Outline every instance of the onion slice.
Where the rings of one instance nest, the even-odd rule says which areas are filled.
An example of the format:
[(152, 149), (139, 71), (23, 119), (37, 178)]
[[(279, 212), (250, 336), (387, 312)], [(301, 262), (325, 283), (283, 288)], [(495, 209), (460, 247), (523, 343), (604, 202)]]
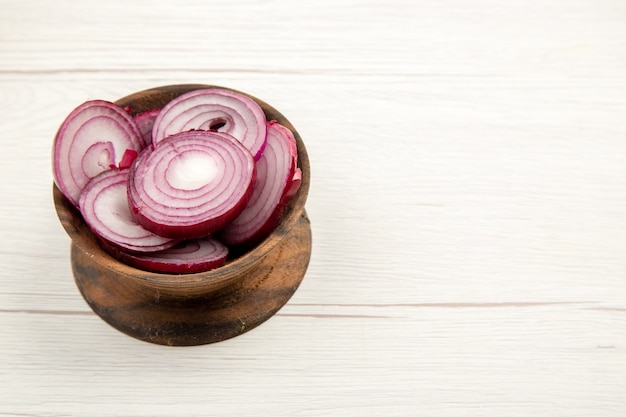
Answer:
[(296, 168), (296, 169), (289, 185), (285, 191), (283, 198), (284, 199), (288, 200), (295, 195), (300, 187), (302, 180), (302, 172), (300, 168)]
[(146, 146), (152, 144), (152, 130), (156, 119), (161, 109), (158, 108), (145, 111), (137, 114), (133, 117), (139, 129), (142, 138)]
[(81, 213), (85, 221), (94, 233), (101, 239), (129, 251), (138, 252), (151, 252), (163, 250), (175, 245), (179, 240), (158, 236), (146, 230), (135, 221), (129, 208), (127, 196), (128, 169), (124, 170), (115, 169), (103, 172), (89, 181), (80, 196), (79, 203)]
[(151, 272), (182, 274), (203, 272), (223, 266), (225, 264), (228, 254), (228, 248), (216, 239), (208, 238), (202, 238), (182, 241), (170, 248), (158, 252), (141, 254), (127, 252), (113, 246), (104, 247), (113, 257), (128, 265)]
[(265, 145), (267, 132), (265, 115), (261, 107), (252, 99), (242, 94), (233, 91), (220, 88), (209, 88), (191, 91), (172, 100), (164, 106), (154, 122), (152, 140), (155, 146), (172, 134), (190, 130), (214, 130), (230, 134), (242, 143), (250, 152), (255, 160), (259, 159)]
[(289, 129), (273, 121), (268, 123), (268, 133), (267, 144), (262, 156), (257, 162), (257, 179), (253, 193), (248, 204), (242, 213), (219, 233), (219, 238), (223, 243), (233, 246), (250, 246), (256, 244), (269, 235), (281, 219), (283, 210), (289, 199), (297, 190), (300, 182), (295, 181), (297, 154), (295, 138)]
[(127, 157), (138, 154), (145, 146), (141, 138), (139, 130), (132, 118), (124, 109), (111, 102), (100, 100), (91, 100), (80, 105), (71, 112), (61, 125), (54, 139), (53, 152), (53, 175), (55, 184), (68, 200), (77, 206), (80, 193), (90, 179), (102, 172), (129, 162)]
[(172, 135), (160, 142), (158, 146), (147, 149), (138, 156), (130, 170), (129, 178), (128, 197), (133, 213), (139, 224), (156, 234), (167, 237), (186, 239), (206, 236), (217, 231), (238, 216), (246, 205), (252, 192), (256, 177), (255, 163), (250, 153), (242, 144), (228, 134), (209, 131), (188, 131)]

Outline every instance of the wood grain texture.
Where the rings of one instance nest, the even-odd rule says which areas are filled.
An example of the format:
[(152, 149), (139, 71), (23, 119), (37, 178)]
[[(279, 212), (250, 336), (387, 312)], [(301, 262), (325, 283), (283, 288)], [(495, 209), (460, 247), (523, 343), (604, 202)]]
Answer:
[(303, 279), (310, 259), (311, 243), (311, 229), (308, 219), (303, 212), (300, 220), (279, 243), (250, 270), (243, 271), (239, 279), (224, 288), (202, 295), (186, 294), (182, 296), (162, 295), (160, 290), (147, 291), (146, 287), (140, 288), (127, 276), (118, 274), (108, 265), (94, 261), (93, 251), (87, 251), (73, 243), (71, 251), (71, 259), (74, 277), (79, 290), (92, 309), (109, 324), (120, 331), (138, 339), (153, 343), (171, 346), (192, 346), (218, 342), (238, 336), (255, 328), (273, 316), (291, 298)]
[[(321, 0), (316, 2), (256, 1), (207, 2), (55, 2), (3, 0), (0, 21), (1, 175), (2, 181), (0, 272), (0, 415), (139, 416), (481, 416), (622, 417), (626, 408), (626, 216), (626, 118), (626, 11), (623, 2), (606, 0), (416, 1)], [(271, 102), (291, 120), (306, 141), (314, 177), (306, 207), (313, 228), (312, 256), (305, 278), (294, 296), (274, 317), (255, 330), (222, 343), (178, 349), (143, 343), (113, 331), (89, 309), (74, 286), (69, 260), (69, 240), (58, 223), (50, 197), (50, 146), (53, 133), (68, 112), (87, 98), (111, 98), (154, 86), (192, 82), (231, 86)]]

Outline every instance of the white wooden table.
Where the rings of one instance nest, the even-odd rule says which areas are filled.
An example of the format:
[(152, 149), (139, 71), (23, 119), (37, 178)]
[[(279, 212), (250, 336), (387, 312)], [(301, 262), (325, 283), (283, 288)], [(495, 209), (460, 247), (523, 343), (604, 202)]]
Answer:
[[(0, 416), (543, 416), (620, 417), (626, 414), (626, 3), (617, 0), (475, 1), (448, 0), (194, 1), (142, 1), (0, 0), (0, 231)], [(89, 309), (77, 290), (70, 271), (69, 242), (52, 207), (50, 149), (55, 130), (71, 109), (91, 97), (112, 100), (146, 88), (177, 83), (217, 84), (249, 92), (281, 110), (297, 128), (307, 145), (313, 173), (307, 209), (313, 230), (313, 255), (304, 281), (290, 302), (266, 323), (242, 336), (215, 344), (174, 349), (135, 340), (108, 326)]]

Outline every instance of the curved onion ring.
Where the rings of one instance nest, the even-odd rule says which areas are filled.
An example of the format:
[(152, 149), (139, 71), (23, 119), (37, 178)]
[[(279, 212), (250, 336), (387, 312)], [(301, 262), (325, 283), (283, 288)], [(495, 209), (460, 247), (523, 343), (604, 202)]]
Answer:
[(55, 184), (68, 200), (77, 206), (80, 193), (89, 180), (101, 172), (112, 168), (119, 167), (141, 151), (145, 146), (138, 128), (130, 115), (122, 108), (113, 103), (102, 100), (92, 100), (84, 103), (72, 111), (61, 125), (54, 139), (53, 152), (53, 173)]
[(267, 132), (265, 115), (262, 109), (255, 101), (244, 95), (229, 90), (218, 88), (209, 88), (191, 91), (174, 99), (164, 106), (154, 122), (152, 137), (153, 145), (157, 145), (164, 139), (173, 134), (190, 130), (215, 130), (230, 134), (242, 143), (250, 152), (255, 160), (259, 158), (265, 146)]
[(148, 231), (134, 221), (128, 204), (127, 193), (128, 169), (122, 170), (112, 169), (101, 173), (89, 181), (80, 196), (79, 203), (81, 213), (85, 221), (96, 235), (105, 241), (129, 251), (140, 252), (152, 252), (166, 249), (174, 245), (179, 241), (169, 238), (158, 236)]
[(178, 274), (204, 272), (224, 265), (228, 255), (228, 248), (220, 242), (215, 239), (209, 238), (202, 238), (183, 241), (170, 248), (159, 252), (140, 254), (126, 252), (115, 247), (111, 246), (104, 246), (105, 250), (114, 257), (128, 265), (144, 270), (161, 273), (173, 273)]
[(291, 131), (285, 127), (275, 122), (269, 123), (267, 144), (262, 156), (257, 162), (257, 179), (253, 193), (247, 206), (240, 215), (220, 232), (219, 239), (227, 245), (243, 245), (248, 246), (258, 243), (268, 235), (280, 221), (283, 211), (289, 199), (297, 190), (299, 184), (296, 165), (297, 161), (297, 152), (295, 139)]
[(255, 163), (251, 155), (243, 145), (231, 136), (225, 133), (208, 131), (189, 131), (175, 134), (161, 141), (157, 147), (147, 149), (138, 156), (131, 168), (129, 176), (128, 199), (135, 217), (140, 225), (158, 235), (174, 238), (193, 238), (206, 236), (220, 229), (239, 215), (247, 203), (255, 183), (256, 173)]

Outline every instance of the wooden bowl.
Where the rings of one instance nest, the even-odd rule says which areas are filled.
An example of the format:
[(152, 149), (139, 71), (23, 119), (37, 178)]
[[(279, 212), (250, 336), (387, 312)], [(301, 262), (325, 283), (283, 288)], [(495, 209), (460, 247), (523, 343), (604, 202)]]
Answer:
[[(222, 267), (206, 272), (190, 274), (165, 274), (149, 272), (131, 267), (114, 259), (103, 250), (75, 207), (53, 186), (54, 204), (61, 223), (71, 239), (71, 263), (75, 281), (82, 295), (94, 312), (113, 327), (135, 338), (153, 343), (178, 346), (207, 344), (224, 340), (247, 332), (270, 318), (290, 299), (304, 277), (311, 255), (311, 228), (304, 207), (310, 185), (310, 168), (306, 149), (297, 131), (283, 115), (265, 102), (246, 94), (262, 107), (268, 120), (275, 120), (292, 130), (297, 142), (299, 165), (302, 171), (301, 186), (286, 208), (280, 223), (269, 237), (252, 249), (230, 260)], [(129, 108), (133, 114), (161, 107), (174, 98), (189, 91), (213, 86), (198, 84), (186, 84), (159, 87), (138, 92), (117, 100), (117, 104)]]

